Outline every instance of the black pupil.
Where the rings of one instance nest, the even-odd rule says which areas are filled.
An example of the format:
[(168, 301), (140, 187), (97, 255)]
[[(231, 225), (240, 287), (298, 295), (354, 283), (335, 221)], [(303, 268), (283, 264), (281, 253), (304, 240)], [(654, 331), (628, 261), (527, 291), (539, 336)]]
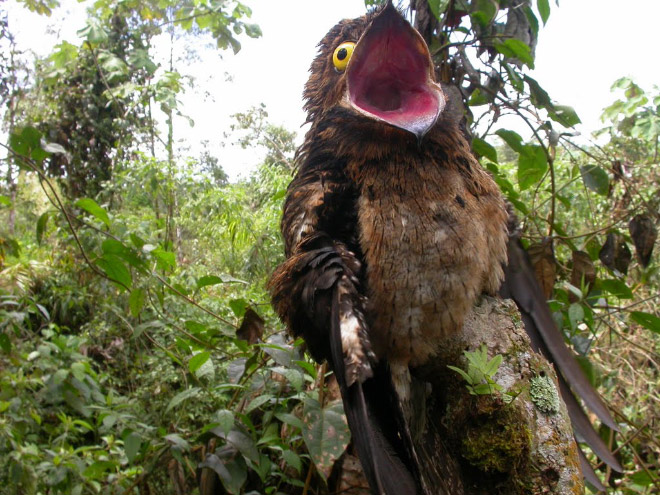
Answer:
[(347, 57), (348, 53), (347, 49), (345, 48), (341, 48), (337, 53), (337, 59), (341, 61), (345, 59)]

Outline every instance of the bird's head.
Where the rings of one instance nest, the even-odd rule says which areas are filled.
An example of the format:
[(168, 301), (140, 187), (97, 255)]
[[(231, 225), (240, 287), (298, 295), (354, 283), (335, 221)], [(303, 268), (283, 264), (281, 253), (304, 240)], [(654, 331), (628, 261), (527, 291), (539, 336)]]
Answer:
[(357, 19), (342, 21), (333, 28), (320, 43), (320, 51), (311, 68), (311, 75), (305, 89), (306, 107), (309, 121), (313, 121), (325, 112), (338, 107), (342, 108), (371, 120), (409, 132), (420, 139), (432, 128), (445, 106), (445, 97), (440, 86), (435, 80), (432, 61), (427, 45), (421, 36), (389, 1), (385, 6)]

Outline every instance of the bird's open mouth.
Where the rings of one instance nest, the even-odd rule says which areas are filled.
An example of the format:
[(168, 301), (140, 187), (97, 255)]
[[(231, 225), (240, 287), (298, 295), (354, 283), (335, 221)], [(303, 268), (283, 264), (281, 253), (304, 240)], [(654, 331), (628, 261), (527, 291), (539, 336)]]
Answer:
[(362, 113), (413, 133), (420, 138), (433, 126), (444, 106), (444, 97), (440, 88), (433, 80), (431, 59), (426, 44), (422, 38), (390, 3), (374, 20), (357, 44), (347, 69), (347, 80), (349, 100), (352, 106)]

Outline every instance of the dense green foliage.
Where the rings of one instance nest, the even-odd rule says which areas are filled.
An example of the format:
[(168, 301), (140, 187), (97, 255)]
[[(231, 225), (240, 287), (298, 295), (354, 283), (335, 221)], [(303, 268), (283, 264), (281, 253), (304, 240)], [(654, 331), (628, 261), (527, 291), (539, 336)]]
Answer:
[[(270, 124), (263, 106), (236, 115), (236, 127), (244, 130), (243, 146), (266, 148), (266, 157), (249, 179), (229, 183), (215, 156), (183, 157), (175, 150), (172, 122), (183, 88), (176, 61), (158, 72), (152, 58), (154, 36), (210, 36), (220, 48), (240, 49), (237, 35), (259, 36), (259, 28), (246, 22), (251, 10), (238, 1), (97, 1), (91, 11), (82, 47), (62, 43), (33, 69), (21, 64), (5, 21), (0, 36), (10, 55), (0, 57), (0, 91), (8, 140), (0, 196), (0, 485), (8, 494), (167, 493), (208, 493), (220, 483), (227, 493), (321, 493), (333, 463), (350, 439), (331, 380), (285, 335), (270, 308), (265, 282), (283, 256), (278, 226), (282, 200), (293, 169), (294, 133)], [(621, 98), (605, 111), (607, 145), (583, 147), (570, 142), (564, 128), (577, 122), (574, 111), (556, 104), (524, 70), (533, 64), (533, 49), (513, 34), (495, 43), (493, 36), (507, 30), (496, 15), (508, 7), (508, 1), (453, 2), (430, 0), (431, 11), (443, 21), (435, 28), (437, 48), (448, 42), (461, 55), (483, 37), (491, 40), (478, 55), (501, 75), (494, 85), (471, 73), (471, 94), (464, 95), (473, 109), (488, 108), (475, 122), (474, 147), (522, 217), (524, 236), (560, 327), (594, 382), (614, 410), (623, 432), (611, 438), (627, 471), (622, 478), (602, 469), (615, 494), (657, 493), (660, 435), (658, 396), (660, 340), (658, 252), (648, 253), (660, 215), (658, 156), (660, 97), (624, 78), (613, 85)], [(516, 109), (534, 132), (530, 142), (512, 131), (482, 124), (500, 108)], [(525, 3), (524, 18), (535, 30), (551, 13), (548, 0)], [(25, 0), (26, 7), (47, 14), (57, 2)], [(156, 120), (166, 122), (165, 137), (157, 132)]]

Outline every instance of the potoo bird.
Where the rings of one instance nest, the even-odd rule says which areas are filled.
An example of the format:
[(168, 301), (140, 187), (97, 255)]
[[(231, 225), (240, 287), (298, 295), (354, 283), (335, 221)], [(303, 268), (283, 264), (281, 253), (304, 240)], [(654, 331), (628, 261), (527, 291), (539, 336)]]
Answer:
[[(281, 224), (287, 260), (277, 269), (270, 283), (274, 307), (293, 335), (304, 337), (309, 351), (318, 362), (328, 361), (338, 380), (353, 440), (372, 492), (380, 495), (430, 493), (421, 484), (415, 441), (411, 435), (406, 403), (411, 400), (411, 373), (433, 360), (444, 338), (462, 330), (465, 318), (481, 294), (497, 294), (504, 280), (505, 267), (510, 280), (503, 291), (519, 301), (534, 345), (556, 361), (564, 375), (567, 392), (576, 404), (581, 426), (596, 435), (570, 390), (577, 392), (611, 426), (616, 427), (604, 405), (585, 380), (556, 329), (542, 295), (535, 294), (524, 253), (510, 228), (506, 204), (494, 181), (474, 157), (459, 124), (462, 112), (436, 80), (431, 56), (424, 40), (390, 2), (360, 18), (339, 22), (322, 40), (304, 92), (310, 128), (296, 158), (299, 169), (288, 190)], [(601, 440), (599, 455), (616, 464)], [(514, 251), (513, 259), (508, 258), (507, 249)]]

